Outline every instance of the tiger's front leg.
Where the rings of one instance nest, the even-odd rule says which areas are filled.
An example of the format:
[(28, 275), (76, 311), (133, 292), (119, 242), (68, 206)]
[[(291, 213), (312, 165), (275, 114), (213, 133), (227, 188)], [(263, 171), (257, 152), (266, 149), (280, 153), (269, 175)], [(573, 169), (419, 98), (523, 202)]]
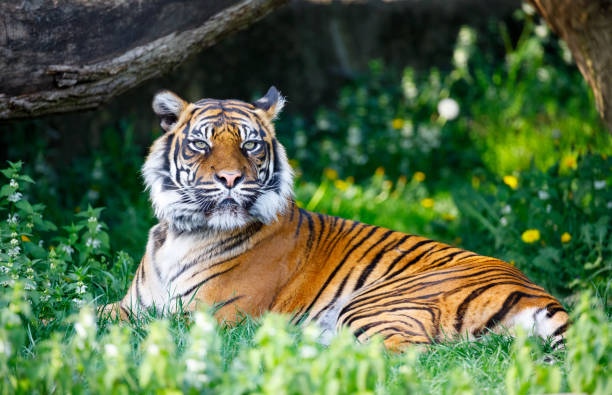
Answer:
[(178, 311), (189, 311), (195, 309), (195, 303), (183, 303), (179, 298), (173, 297), (172, 289), (163, 281), (165, 277), (164, 268), (155, 266), (156, 255), (165, 243), (168, 230), (166, 224), (161, 223), (151, 228), (145, 253), (137, 269), (131, 284), (123, 300), (98, 308), (98, 315), (115, 319), (127, 320), (144, 312), (152, 311), (157, 314), (172, 313)]

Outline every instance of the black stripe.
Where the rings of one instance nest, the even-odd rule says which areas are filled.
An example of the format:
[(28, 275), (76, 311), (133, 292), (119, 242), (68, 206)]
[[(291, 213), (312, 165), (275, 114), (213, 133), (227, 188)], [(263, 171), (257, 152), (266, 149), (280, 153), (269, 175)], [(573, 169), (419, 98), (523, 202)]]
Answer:
[(244, 295), (239, 295), (219, 303), (214, 306), (217, 310), (220, 310), (222, 308), (227, 306), (244, 297)]
[(339, 287), (329, 303), (320, 310), (312, 319), (317, 320), (323, 312), (330, 308), (337, 300), (341, 295), (345, 287), (347, 282), (351, 275), (353, 270), (355, 270), (353, 266), (349, 271), (349, 273), (343, 278), (341, 283)]
[[(365, 268), (362, 272), (357, 281), (352, 291), (355, 291), (359, 289), (363, 286), (370, 274), (375, 268), (379, 262), (382, 258), (388, 251), (387, 247), (396, 243), (396, 241), (392, 240), (380, 249), (379, 251)], [(385, 236), (389, 236), (386, 233)], [(384, 236), (381, 240), (384, 240)]]
[(484, 326), (484, 327), (477, 329), (474, 333), (475, 336), (479, 336), (483, 334), (485, 330), (493, 328), (504, 319), (511, 309), (524, 297), (529, 298), (539, 297), (541, 296), (527, 294), (523, 292), (518, 291), (514, 291), (507, 296), (502, 306), (496, 313), (491, 316)]
[(409, 249), (405, 251), (393, 260), (391, 264), (390, 264), (385, 272), (382, 276), (383, 277), (384, 277), (395, 267), (397, 263), (401, 261), (404, 257), (412, 252), (420, 246), (434, 242), (433, 240), (422, 240), (409, 247)]
[(180, 297), (184, 297), (192, 292), (207, 282), (215, 278), (232, 270), (241, 264), (237, 262), (237, 264), (223, 271), (222, 271), (210, 276), (199, 282), (180, 295)]
[(557, 336), (563, 334), (567, 329), (569, 324), (567, 322), (555, 330), (555, 332), (553, 332), (552, 336)]
[(322, 293), (328, 286), (331, 281), (335, 276), (351, 254), (365, 242), (365, 240), (369, 238), (379, 227), (373, 227), (367, 235), (366, 235), (349, 250), (341, 261), (334, 269), (323, 285), (319, 290), (319, 291), (306, 310), (310, 310), (318, 300)]
[(430, 252), (436, 246), (432, 246), (419, 255), (418, 255), (409, 261), (402, 267), (394, 272), (386, 276), (382, 276), (387, 278), (385, 279), (390, 279), (400, 274), (409, 267), (421, 260), (423, 256)]
[(308, 226), (308, 237), (306, 247), (307, 251), (306, 251), (309, 256), (312, 249), (312, 248), (314, 240), (314, 223), (312, 218), (309, 212), (305, 210), (300, 209), (306, 217), (307, 218)]

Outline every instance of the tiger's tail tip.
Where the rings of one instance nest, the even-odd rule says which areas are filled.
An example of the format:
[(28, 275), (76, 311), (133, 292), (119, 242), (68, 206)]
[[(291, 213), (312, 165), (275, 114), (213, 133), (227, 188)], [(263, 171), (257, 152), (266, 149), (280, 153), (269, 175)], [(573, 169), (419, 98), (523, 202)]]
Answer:
[(544, 339), (550, 339), (553, 350), (563, 349), (565, 346), (565, 334), (569, 324), (569, 317), (566, 311), (561, 309), (538, 309), (534, 314), (534, 330), (537, 335)]

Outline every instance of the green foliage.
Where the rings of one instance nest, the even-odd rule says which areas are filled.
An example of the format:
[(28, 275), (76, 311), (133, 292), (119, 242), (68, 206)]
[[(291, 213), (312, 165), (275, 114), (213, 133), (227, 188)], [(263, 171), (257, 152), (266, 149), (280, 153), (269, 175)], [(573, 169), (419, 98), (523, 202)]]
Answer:
[[(545, 170), (565, 156), (583, 154), (594, 149), (601, 153), (612, 154), (612, 137), (600, 122), (594, 103), (584, 80), (571, 61), (567, 47), (552, 39), (545, 25), (535, 23), (531, 18), (519, 12), (516, 17), (524, 21), (524, 28), (517, 42), (512, 42), (504, 25), (495, 26), (488, 37), (479, 38), (471, 28), (463, 27), (459, 32), (453, 58), (453, 69), (422, 72), (407, 68), (402, 74), (386, 69), (382, 62), (373, 60), (369, 73), (356, 79), (341, 92), (336, 108), (321, 108), (312, 122), (299, 118), (281, 119), (277, 128), (295, 163), (308, 179), (316, 178), (326, 168), (334, 168), (342, 177), (351, 176), (361, 179), (372, 174), (380, 165), (393, 177), (424, 171), (431, 175), (430, 180), (450, 184), (457, 183), (457, 175), (470, 174), (475, 168), (501, 175), (528, 169), (533, 162), (538, 169)], [(502, 62), (496, 61), (493, 53), (479, 50), (480, 46), (495, 42), (506, 51)]]
[[(593, 286), (600, 289), (609, 287), (612, 270), (612, 187), (612, 158), (601, 155), (586, 155), (568, 167), (562, 162), (543, 172), (534, 168), (523, 172), (516, 178), (517, 185), (513, 188), (497, 177), (479, 182), (479, 188), (466, 188), (456, 192), (455, 200), (463, 217), (460, 232), (464, 237), (464, 247), (514, 262), (535, 281), (558, 294), (567, 294), (573, 290)], [(537, 230), (538, 240), (525, 239), (524, 231)]]

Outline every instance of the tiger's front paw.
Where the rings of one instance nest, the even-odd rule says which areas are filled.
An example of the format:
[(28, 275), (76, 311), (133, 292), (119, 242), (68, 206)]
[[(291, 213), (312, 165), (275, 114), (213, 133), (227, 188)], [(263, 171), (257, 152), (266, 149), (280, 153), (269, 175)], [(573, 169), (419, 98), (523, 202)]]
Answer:
[(97, 313), (98, 317), (113, 320), (120, 320), (124, 321), (129, 319), (129, 313), (126, 309), (121, 306), (120, 302), (116, 302), (114, 303), (105, 305), (97, 308)]

